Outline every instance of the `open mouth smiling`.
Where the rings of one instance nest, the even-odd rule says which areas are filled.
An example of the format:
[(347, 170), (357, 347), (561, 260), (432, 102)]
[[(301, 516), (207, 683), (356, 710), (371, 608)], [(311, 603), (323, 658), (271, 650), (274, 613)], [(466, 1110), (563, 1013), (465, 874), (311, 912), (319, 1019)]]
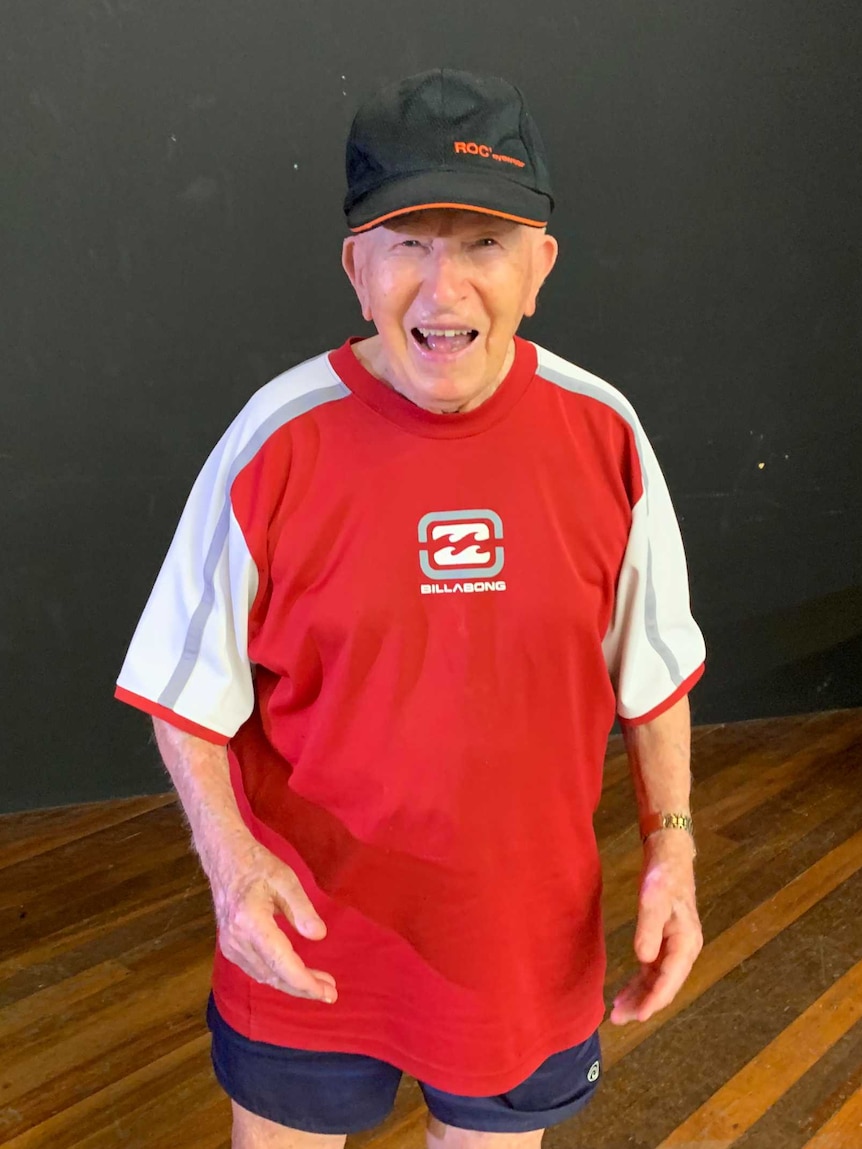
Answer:
[(413, 337), (421, 349), (435, 353), (446, 353), (451, 354), (459, 352), (469, 346), (477, 337), (479, 333), (476, 329), (462, 328), (439, 328), (415, 327), (410, 330)]

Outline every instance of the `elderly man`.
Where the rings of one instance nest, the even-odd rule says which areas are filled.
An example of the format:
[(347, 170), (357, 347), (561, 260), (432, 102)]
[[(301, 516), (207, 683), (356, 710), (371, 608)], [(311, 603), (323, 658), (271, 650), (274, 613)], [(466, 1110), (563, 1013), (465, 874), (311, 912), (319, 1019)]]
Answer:
[(589, 1098), (601, 1073), (597, 1029), (604, 1013), (599, 861), (592, 820), (600, 795), (603, 754), (615, 714), (623, 725), (636, 789), (645, 854), (635, 949), (642, 969), (616, 999), (611, 1021), (644, 1020), (672, 1000), (700, 948), (690, 831), (687, 693), (703, 671), (704, 643), (690, 615), (684, 555), (666, 486), (635, 413), (612, 386), (515, 334), (557, 259), (557, 243), (546, 231), (552, 201), (541, 141), (519, 91), (501, 80), (438, 69), (383, 89), (357, 112), (349, 140), (344, 267), (375, 333), (282, 373), (253, 396), (216, 446), (195, 484), (121, 672), (116, 695), (153, 715), (158, 743), (187, 815), (214, 898), (218, 935), (209, 1011), (215, 1073), (233, 1102), (235, 1148), (341, 1146), (347, 1133), (374, 1127), (390, 1110), (402, 1071), (418, 1078), (428, 1105), (428, 1145), (441, 1149), (537, 1147), (546, 1127), (572, 1116)]

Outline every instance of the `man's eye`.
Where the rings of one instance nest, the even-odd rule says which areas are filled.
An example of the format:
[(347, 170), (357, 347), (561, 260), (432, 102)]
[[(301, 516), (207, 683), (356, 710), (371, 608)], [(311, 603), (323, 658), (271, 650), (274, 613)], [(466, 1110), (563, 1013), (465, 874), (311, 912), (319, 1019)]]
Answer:
[(412, 247), (410, 246), (420, 247), (422, 246), (421, 241), (414, 239), (409, 239), (402, 242), (400, 246), (405, 247)]
[(491, 237), (483, 237), (476, 241), (478, 246), (482, 247), (487, 246), (496, 246), (497, 242), (495, 238)]

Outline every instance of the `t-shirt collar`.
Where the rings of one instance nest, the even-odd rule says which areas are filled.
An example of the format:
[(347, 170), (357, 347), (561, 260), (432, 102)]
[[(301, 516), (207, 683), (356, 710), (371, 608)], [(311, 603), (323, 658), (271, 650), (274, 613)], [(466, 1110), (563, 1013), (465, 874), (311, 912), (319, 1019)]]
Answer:
[(514, 361), (507, 375), (489, 398), (469, 412), (447, 414), (431, 412), (415, 404), (372, 374), (358, 359), (351, 347), (364, 337), (350, 337), (343, 345), (329, 353), (329, 361), (336, 374), (358, 399), (388, 420), (415, 434), (439, 438), (455, 438), (471, 436), (482, 432), (505, 417), (522, 396), (535, 374), (537, 363), (536, 347), (530, 342), (516, 336)]

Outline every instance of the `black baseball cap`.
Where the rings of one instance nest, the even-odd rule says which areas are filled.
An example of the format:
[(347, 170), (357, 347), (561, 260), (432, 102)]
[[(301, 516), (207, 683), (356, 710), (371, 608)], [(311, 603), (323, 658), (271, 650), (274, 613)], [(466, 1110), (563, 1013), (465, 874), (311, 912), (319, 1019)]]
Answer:
[(360, 107), (355, 116), (347, 142), (346, 165), (348, 190), (344, 205), (348, 227), (357, 234), (406, 212), (434, 208), (460, 208), (491, 214), (539, 228), (547, 223), (554, 204), (543, 143), (520, 90), (500, 77), (481, 77), (462, 71), (435, 68), (381, 88)]

